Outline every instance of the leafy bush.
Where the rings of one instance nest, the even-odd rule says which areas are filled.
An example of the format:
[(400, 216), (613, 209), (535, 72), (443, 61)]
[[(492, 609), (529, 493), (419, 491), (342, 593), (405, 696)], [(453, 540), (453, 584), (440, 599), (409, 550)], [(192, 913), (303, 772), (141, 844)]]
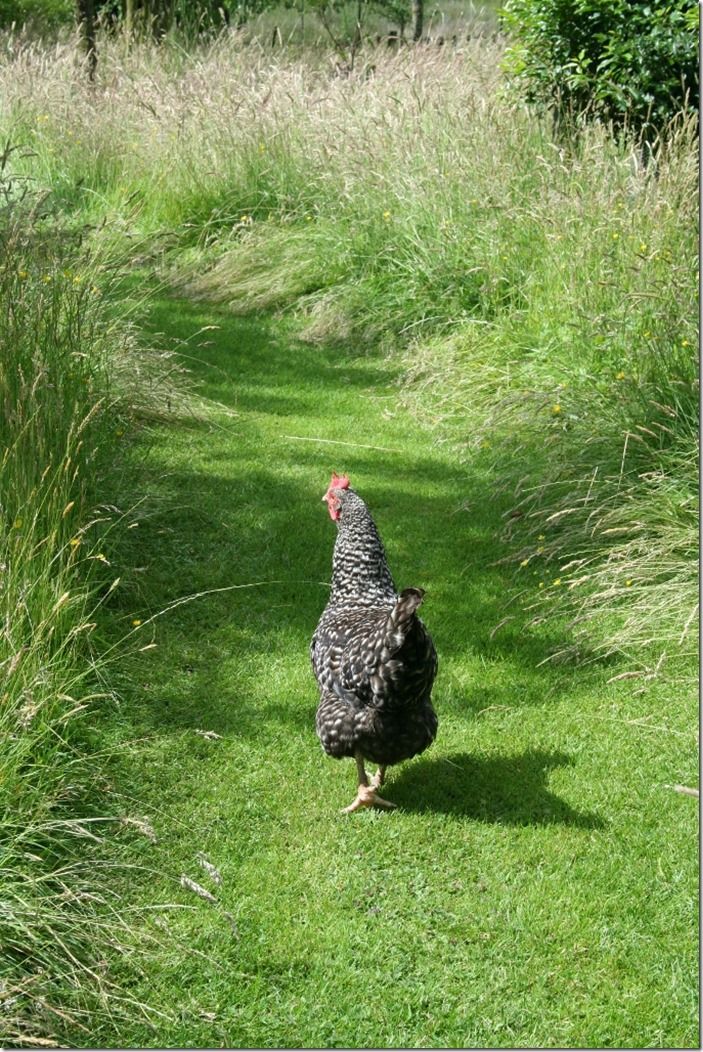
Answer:
[(0, 26), (4, 27), (29, 25), (33, 30), (51, 30), (60, 25), (71, 25), (75, 20), (75, 5), (72, 0), (0, 0)]
[(508, 0), (501, 19), (514, 40), (507, 52), (506, 67), (522, 85), (528, 101), (544, 104), (560, 119), (589, 112), (618, 126), (624, 125), (651, 134), (663, 127), (682, 107), (697, 108), (699, 99), (697, 42), (698, 28), (697, 5), (690, 0), (661, 4), (619, 0)]

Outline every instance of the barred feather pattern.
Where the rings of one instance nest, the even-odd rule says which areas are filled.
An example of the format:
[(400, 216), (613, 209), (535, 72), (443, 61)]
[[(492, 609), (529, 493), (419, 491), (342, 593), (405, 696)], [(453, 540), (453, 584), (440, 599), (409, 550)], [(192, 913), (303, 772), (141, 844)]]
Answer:
[(317, 732), (325, 752), (334, 757), (354, 756), (357, 751), (370, 761), (387, 766), (419, 754), (433, 742), (437, 729), (437, 718), (431, 703), (431, 691), (437, 669), (437, 658), (432, 639), (416, 612), (425, 594), (420, 588), (407, 588), (398, 595), (388, 566), (383, 545), (367, 506), (353, 490), (338, 491), (341, 508), (333, 559), (333, 577), (330, 598), (311, 643), (311, 660), (321, 693), (316, 722)]

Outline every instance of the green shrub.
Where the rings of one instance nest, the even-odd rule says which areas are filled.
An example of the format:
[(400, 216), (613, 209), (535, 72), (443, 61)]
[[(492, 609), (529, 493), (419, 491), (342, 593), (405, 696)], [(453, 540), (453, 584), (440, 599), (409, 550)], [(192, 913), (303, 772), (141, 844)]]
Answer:
[(9, 27), (14, 24), (19, 27), (27, 25), (34, 30), (51, 30), (61, 25), (70, 25), (74, 23), (76, 7), (73, 0), (0, 0), (0, 26)]
[(678, 0), (664, 4), (609, 0), (508, 0), (501, 19), (513, 38), (506, 57), (507, 70), (520, 82), (528, 101), (545, 105), (560, 119), (589, 112), (617, 126), (625, 125), (651, 134), (660, 129), (684, 107), (697, 108), (699, 95), (697, 38), (698, 34), (697, 5), (690, 0)]

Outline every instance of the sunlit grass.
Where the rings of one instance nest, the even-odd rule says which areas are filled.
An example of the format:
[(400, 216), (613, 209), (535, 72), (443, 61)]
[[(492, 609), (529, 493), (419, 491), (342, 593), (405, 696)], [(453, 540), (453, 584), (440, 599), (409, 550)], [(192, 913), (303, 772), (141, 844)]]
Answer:
[[(469, 484), (460, 459), (397, 406), (397, 369), (381, 359), (297, 342), (290, 324), (238, 318), (204, 305), (166, 299), (155, 304), (150, 325), (189, 344), (195, 371), (219, 409), (158, 432), (143, 482), (152, 498), (130, 538), (144, 571), (114, 597), (115, 613), (142, 618), (144, 638), (157, 644), (133, 667), (120, 710), (100, 728), (105, 741), (122, 744), (110, 774), (123, 793), (136, 799), (156, 838), (134, 836), (125, 850), (153, 872), (130, 882), (130, 895), (150, 906), (173, 940), (133, 986), (136, 996), (154, 998), (172, 1017), (151, 1030), (139, 1023), (98, 1029), (98, 1043), (273, 1047), (602, 1047), (696, 1043), (696, 802), (672, 787), (696, 785), (696, 716), (686, 692), (653, 684), (647, 696), (634, 695), (628, 679), (606, 684), (618, 664), (579, 669), (539, 664), (546, 655), (571, 639), (567, 626), (556, 621), (526, 631), (519, 617), (496, 633), (512, 571), (497, 565), (496, 527), (509, 500), (495, 495), (490, 464), (475, 462)], [(355, 791), (353, 764), (326, 759), (314, 735), (316, 688), (308, 657), (309, 639), (326, 600), (334, 532), (320, 500), (332, 469), (347, 471), (374, 511), (397, 583), (427, 588), (424, 616), (439, 649), (440, 669), (434, 696), (441, 724), (437, 742), (422, 758), (390, 771), (386, 794), (400, 805), (394, 814), (339, 815)], [(157, 906), (174, 900), (190, 909), (177, 914)]]

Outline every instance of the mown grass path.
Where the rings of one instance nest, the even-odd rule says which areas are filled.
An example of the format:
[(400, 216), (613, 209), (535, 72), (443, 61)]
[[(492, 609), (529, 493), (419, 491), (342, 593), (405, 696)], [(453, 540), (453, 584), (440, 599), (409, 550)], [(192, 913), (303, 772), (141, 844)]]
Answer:
[[(238, 319), (197, 304), (157, 301), (149, 325), (173, 339), (185, 340), (204, 393), (216, 403), (202, 420), (185, 418), (156, 431), (147, 470), (148, 500), (136, 513), (127, 560), (139, 568), (121, 595), (115, 618), (142, 620), (143, 643), (158, 643), (132, 666), (119, 709), (105, 718), (104, 736), (118, 750), (113, 777), (129, 815), (150, 820), (157, 843), (127, 828), (121, 841), (125, 860), (145, 867), (130, 879), (129, 897), (144, 905), (182, 903), (184, 910), (155, 910), (144, 926), (161, 938), (161, 949), (145, 950), (143, 976), (132, 980), (136, 996), (166, 1011), (153, 1030), (136, 1018), (131, 1032), (92, 1034), (97, 1043), (155, 1046), (692, 1046), (696, 1044), (696, 802), (665, 787), (696, 779), (694, 718), (684, 697), (655, 689), (638, 697), (627, 682), (606, 686), (609, 671), (537, 667), (558, 639), (552, 632), (520, 634), (519, 618), (490, 636), (505, 613), (506, 584), (493, 536), (501, 512), (486, 474), (471, 475), (399, 406), (392, 367), (378, 359), (299, 344), (280, 321)], [(332, 470), (346, 471), (375, 514), (397, 584), (426, 588), (424, 614), (441, 658), (435, 698), (441, 724), (438, 740), (426, 755), (392, 772), (386, 795), (400, 805), (397, 813), (338, 814), (354, 795), (354, 765), (326, 759), (313, 733), (317, 695), (306, 648), (325, 599), (335, 531), (320, 500)], [(210, 889), (218, 904), (203, 900), (179, 885), (182, 873)], [(184, 595), (211, 592), (145, 624), (149, 617)], [(219, 887), (197, 863), (199, 851), (221, 872)]]

